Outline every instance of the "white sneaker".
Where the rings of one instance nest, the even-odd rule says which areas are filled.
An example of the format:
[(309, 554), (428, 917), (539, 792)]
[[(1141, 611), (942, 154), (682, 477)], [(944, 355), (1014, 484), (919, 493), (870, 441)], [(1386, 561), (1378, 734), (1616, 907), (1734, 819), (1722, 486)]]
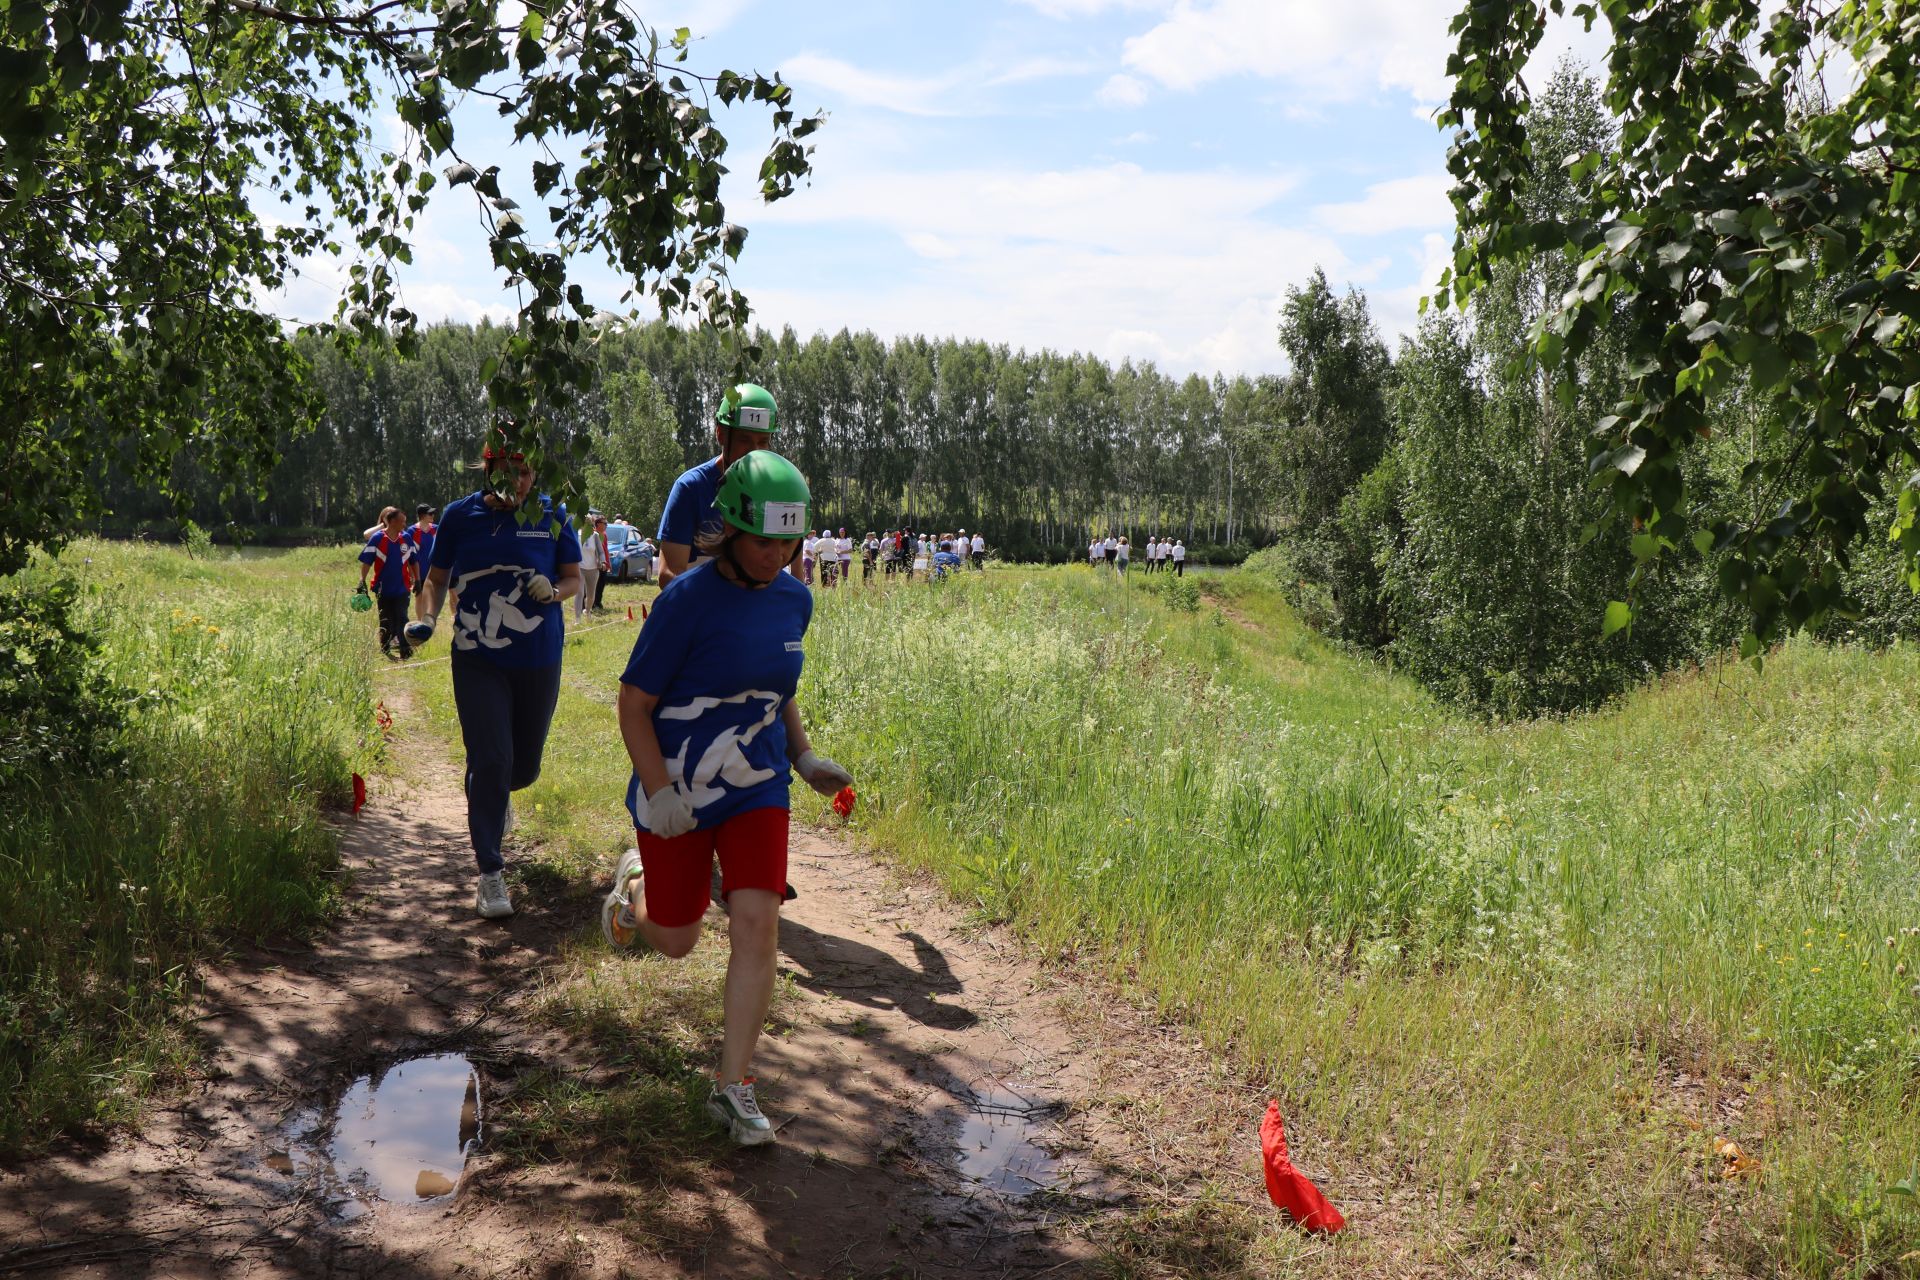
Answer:
[(479, 875), (476, 888), (475, 910), (482, 918), (497, 919), (512, 915), (514, 911), (501, 871)]
[(717, 1122), (727, 1129), (735, 1145), (748, 1146), (765, 1144), (774, 1140), (775, 1132), (770, 1122), (757, 1105), (753, 1081), (751, 1077), (715, 1090), (709, 1096), (706, 1105), (709, 1112)]
[(601, 915), (602, 932), (609, 944), (620, 949), (632, 948), (640, 933), (628, 891), (628, 885), (641, 871), (641, 859), (637, 849), (628, 849), (617, 865), (611, 889), (603, 900)]

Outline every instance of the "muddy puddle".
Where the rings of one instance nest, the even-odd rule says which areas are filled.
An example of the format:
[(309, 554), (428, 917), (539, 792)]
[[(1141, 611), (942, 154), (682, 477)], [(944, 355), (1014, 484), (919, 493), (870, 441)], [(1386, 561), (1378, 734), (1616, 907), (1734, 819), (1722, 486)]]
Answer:
[(331, 1109), (301, 1113), (285, 1125), (263, 1163), (273, 1172), (299, 1180), (299, 1191), (320, 1197), (332, 1215), (344, 1221), (360, 1217), (377, 1205), (414, 1206), (441, 1202), (456, 1190), (468, 1156), (477, 1148), (482, 1130), (478, 1074), (465, 1056), (444, 1053), (402, 1061), (353, 1081)]
[(1039, 1139), (1049, 1130), (1060, 1113), (1060, 1104), (1038, 1100), (999, 1082), (981, 1081), (972, 1086), (965, 1110), (960, 1113), (957, 1140), (959, 1172), (970, 1181), (1002, 1195), (1018, 1198), (1057, 1187), (1062, 1176), (1058, 1160), (1039, 1144)]

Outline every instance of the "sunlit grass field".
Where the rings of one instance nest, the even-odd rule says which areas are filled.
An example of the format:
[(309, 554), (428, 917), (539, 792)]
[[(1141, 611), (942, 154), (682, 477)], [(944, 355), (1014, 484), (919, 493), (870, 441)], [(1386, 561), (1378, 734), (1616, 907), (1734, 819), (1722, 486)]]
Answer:
[[(863, 795), (853, 830), (876, 852), (932, 871), (981, 912), (1191, 1025), (1283, 1100), (1317, 1169), (1394, 1189), (1380, 1213), (1418, 1229), (1405, 1244), (1437, 1267), (1516, 1265), (1550, 1274), (1667, 1275), (1717, 1268), (1829, 1275), (1920, 1274), (1920, 1126), (1912, 1101), (1920, 1069), (1919, 662), (1913, 652), (1789, 645), (1757, 673), (1734, 663), (1674, 675), (1596, 716), (1489, 727), (1458, 718), (1382, 667), (1350, 659), (1300, 627), (1275, 593), (1246, 575), (1214, 579), (1192, 613), (1137, 574), (1128, 583), (1078, 568), (965, 575), (956, 582), (821, 594), (801, 697), (821, 748), (854, 768)], [(618, 799), (627, 773), (610, 703), (633, 633), (616, 625), (573, 640), (546, 776), (522, 799), (523, 828), (575, 874), (599, 874), (631, 835)], [(803, 816), (823, 816), (812, 796), (795, 792)]]
[(343, 602), (350, 583), (337, 552), (297, 552), (250, 559), (193, 559), (175, 550), (85, 540), (54, 566), (42, 562), (18, 580), (25, 591), (42, 590), (62, 571), (79, 579), (81, 619), (103, 638), (102, 659), (125, 723), (116, 736), (124, 765), (90, 776), (28, 775), (0, 835), (0, 1098), (0, 1151), (29, 1149), (57, 1131), (130, 1119), (153, 1082), (191, 1066), (195, 1055), (178, 1019), (194, 967), (236, 939), (294, 934), (327, 917), (337, 900), (336, 845), (322, 808), (346, 804), (353, 770), (368, 768), (378, 749), (370, 702), (369, 652)]
[[(1075, 567), (820, 594), (801, 697), (820, 748), (854, 769), (862, 797), (850, 832), (879, 854), (935, 873), (985, 918), (1010, 922), (1044, 954), (1113, 983), (1194, 1029), (1283, 1102), (1302, 1158), (1365, 1229), (1322, 1265), (1422, 1263), (1450, 1273), (1920, 1275), (1920, 1122), (1912, 1096), (1920, 1074), (1920, 657), (1795, 643), (1770, 658), (1763, 673), (1733, 664), (1673, 675), (1594, 716), (1489, 727), (1455, 717), (1388, 670), (1349, 658), (1299, 626), (1276, 594), (1249, 576), (1211, 578), (1196, 611), (1150, 584)], [(200, 795), (230, 794), (217, 770), (270, 769), (244, 786), (337, 798), (349, 763), (371, 747), (369, 703), (405, 687), (418, 732), (443, 734), (457, 758), (443, 637), (407, 669), (376, 664), (370, 617), (345, 613), (351, 551), (223, 563), (93, 545), (124, 673), (193, 693), (147, 711), (155, 777), (208, 780)], [(628, 771), (611, 704), (648, 589), (625, 589), (610, 620), (573, 636), (544, 777), (518, 798), (520, 854), (580, 882), (599, 877), (632, 836), (620, 799)], [(292, 928), (326, 910), (329, 846), (299, 802), (264, 837), (188, 863), (209, 868), (292, 857), (301, 889), (241, 893), (176, 873), (167, 901), (208, 903), (209, 931)], [(550, 1016), (628, 1038), (625, 957), (600, 957), (584, 932)], [(254, 840), (239, 806), (187, 799), (139, 817), (196, 844)], [(111, 974), (135, 973), (143, 933), (112, 928), (110, 901), (84, 936)], [(88, 870), (84, 902), (128, 874), (110, 860)], [(685, 1067), (704, 1031), (678, 1045), (629, 1048)], [(134, 870), (161, 882), (159, 834)], [(593, 1108), (552, 1091), (560, 1124)], [(796, 789), (801, 820), (823, 818), (824, 804)]]

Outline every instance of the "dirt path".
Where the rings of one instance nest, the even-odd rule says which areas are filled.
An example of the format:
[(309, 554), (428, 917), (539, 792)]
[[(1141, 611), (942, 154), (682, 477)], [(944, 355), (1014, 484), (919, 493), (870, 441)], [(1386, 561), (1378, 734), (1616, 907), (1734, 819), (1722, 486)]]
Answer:
[[(945, 896), (814, 833), (797, 837), (791, 878), (804, 891), (782, 920), (782, 965), (797, 987), (758, 1062), (763, 1097), (782, 1130), (775, 1147), (733, 1153), (662, 1207), (682, 1228), (651, 1250), (630, 1190), (562, 1164), (514, 1162), (488, 1146), (488, 1114), (534, 1070), (581, 1072), (593, 1049), (532, 1028), (520, 1012), (564, 942), (588, 930), (592, 910), (577, 891), (521, 889), (511, 921), (491, 924), (473, 917), (463, 803), (451, 767), (437, 762), (419, 785), (380, 792), (343, 833), (354, 885), (348, 916), (313, 948), (255, 951), (207, 977), (199, 1018), (214, 1069), (137, 1132), (94, 1148), (67, 1147), (25, 1169), (0, 1172), (0, 1274), (131, 1276), (1017, 1276), (1089, 1274), (1105, 1256), (1135, 1258), (1145, 1274), (1230, 1273), (1274, 1222), (1252, 1207), (1259, 1189), (1254, 1133), (1261, 1102), (1204, 1052), (1063, 973), (1036, 965), (999, 932), (971, 927)], [(478, 1070), (463, 1137), (477, 1124), (482, 1141), (453, 1194), (409, 1208), (347, 1189), (301, 1147), (327, 1135), (315, 1120), (355, 1077), (399, 1061), (458, 1051)], [(586, 1081), (616, 1069), (587, 1063)]]

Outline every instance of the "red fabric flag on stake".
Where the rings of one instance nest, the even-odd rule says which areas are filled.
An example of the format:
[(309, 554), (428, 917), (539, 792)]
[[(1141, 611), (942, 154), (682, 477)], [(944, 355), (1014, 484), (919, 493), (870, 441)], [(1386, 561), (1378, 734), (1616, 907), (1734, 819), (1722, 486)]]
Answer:
[(627, 620), (632, 621), (634, 620), (633, 606), (629, 605), (627, 613)]
[(856, 801), (856, 794), (852, 785), (845, 786), (832, 798), (832, 808), (842, 819), (849, 818), (854, 809)]
[(352, 775), (352, 787), (353, 795), (351, 812), (356, 815), (365, 804), (367, 796), (367, 789), (364, 777), (357, 772)]
[(1271, 1101), (1260, 1128), (1264, 1170), (1269, 1196), (1276, 1205), (1288, 1213), (1295, 1223), (1305, 1230), (1330, 1234), (1342, 1230), (1345, 1225), (1344, 1217), (1324, 1196), (1310, 1180), (1293, 1166), (1288, 1151), (1282, 1119), (1277, 1101)]
[(641, 618), (644, 622), (648, 615), (648, 605), (644, 603), (641, 606)]

